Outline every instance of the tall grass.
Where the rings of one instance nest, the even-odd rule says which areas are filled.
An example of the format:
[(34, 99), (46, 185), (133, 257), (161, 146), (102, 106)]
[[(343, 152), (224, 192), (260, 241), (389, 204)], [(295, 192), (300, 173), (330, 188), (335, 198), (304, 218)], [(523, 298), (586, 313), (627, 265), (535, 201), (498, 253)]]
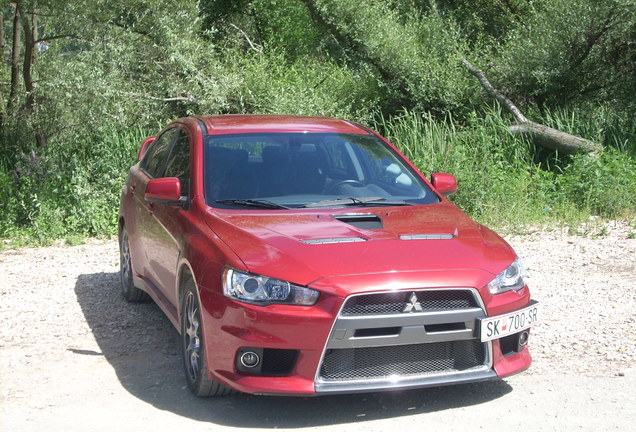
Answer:
[[(442, 121), (425, 114), (405, 112), (400, 116), (380, 122), (376, 127), (426, 174), (437, 171), (450, 172), (458, 178), (459, 192), (452, 198), (454, 202), (478, 220), (498, 226), (553, 222), (586, 218), (592, 215), (615, 217), (633, 214), (636, 209), (636, 159), (621, 150), (628, 150), (636, 135), (606, 134), (609, 140), (629, 143), (618, 150), (608, 144), (603, 154), (597, 157), (582, 155), (555, 158), (537, 149), (531, 142), (509, 132), (509, 119), (498, 110), (494, 109), (483, 115), (474, 115), (461, 124), (448, 117)], [(576, 133), (577, 114), (552, 113), (552, 125)]]
[[(550, 223), (579, 220), (595, 215), (611, 218), (633, 216), (636, 212), (636, 156), (633, 152), (636, 132), (629, 124), (608, 114), (595, 116), (598, 121), (582, 125), (583, 113), (559, 111), (545, 113), (544, 122), (567, 131), (602, 141), (606, 150), (598, 156), (578, 155), (571, 157), (555, 157), (537, 149), (533, 144), (508, 131), (509, 119), (496, 108), (484, 114), (473, 114), (461, 122), (449, 116), (441, 120), (426, 114), (406, 111), (396, 117), (381, 120), (375, 126), (426, 174), (438, 171), (454, 174), (459, 181), (459, 191), (451, 200), (479, 221), (490, 225), (516, 227), (521, 224)], [(128, 169), (135, 161), (140, 144), (151, 132), (140, 127), (126, 128), (111, 123), (98, 129), (79, 131), (36, 152), (26, 149), (2, 156), (7, 163), (0, 167), (0, 192), (5, 198), (0, 204), (0, 238), (14, 238), (14, 243), (49, 243), (54, 240), (115, 234), (120, 191)], [(612, 125), (625, 124), (625, 130)]]

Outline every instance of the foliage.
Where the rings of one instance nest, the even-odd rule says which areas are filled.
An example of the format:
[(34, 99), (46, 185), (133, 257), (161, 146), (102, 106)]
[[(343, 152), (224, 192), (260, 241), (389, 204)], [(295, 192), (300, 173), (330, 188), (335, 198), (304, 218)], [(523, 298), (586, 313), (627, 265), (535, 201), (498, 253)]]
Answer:
[(544, 210), (552, 188), (552, 175), (542, 170), (533, 160), (533, 147), (508, 131), (507, 124), (500, 111), (492, 110), (484, 116), (473, 116), (467, 123), (459, 123), (449, 118), (439, 121), (429, 115), (422, 116), (413, 112), (408, 112), (381, 125), (388, 139), (395, 143), (424, 173), (440, 171), (453, 173), (458, 178), (459, 190), (452, 200), (463, 209), (479, 220), (500, 225), (522, 220), (542, 220), (546, 218)]
[[(113, 234), (121, 184), (143, 138), (156, 133), (169, 120), (189, 114), (240, 113), (277, 113), (330, 115), (374, 125), (400, 147), (425, 173), (444, 171), (456, 174), (461, 186), (453, 200), (479, 220), (501, 224), (523, 221), (552, 221), (575, 214), (617, 217), (634, 211), (636, 140), (636, 4), (631, 0), (440, 1), (424, 0), (111, 0), (63, 2), (59, 0), (21, 0), (0, 6), (3, 40), (0, 55), (0, 191), (0, 236), (46, 242), (59, 238)], [(598, 157), (567, 157), (538, 149), (508, 132), (509, 118), (496, 107), (486, 104), (481, 87), (460, 63), (465, 56), (487, 72), (493, 82), (535, 119), (550, 126), (602, 143), (607, 149)], [(19, 50), (11, 50), (17, 34)]]
[(306, 59), (288, 63), (283, 58), (283, 54), (270, 53), (266, 56), (258, 54), (243, 57), (234, 67), (243, 71), (243, 86), (232, 95), (234, 100), (238, 102), (234, 108), (239, 112), (250, 113), (269, 113), (307, 115), (326, 115), (350, 118), (368, 122), (372, 120), (382, 95), (382, 91), (373, 77), (364, 71), (355, 71), (339, 66), (334, 62)]
[(307, 4), (314, 5), (316, 15), (320, 16), (334, 35), (356, 52), (359, 57), (375, 68), (383, 81), (393, 90), (395, 102), (405, 106), (442, 114), (454, 111), (461, 112), (477, 91), (477, 87), (464, 71), (461, 65), (461, 56), (466, 48), (453, 23), (445, 21), (435, 13), (416, 8), (405, 16), (385, 2), (377, 1), (355, 1), (347, 0), (315, 1), (305, 0)]
[(610, 101), (624, 111), (635, 113), (634, 96), (636, 92), (636, 4), (631, 0), (561, 0), (541, 2), (541, 6), (525, 17), (524, 23), (511, 30), (493, 57), (493, 62), (498, 65), (492, 71), (509, 95), (516, 99), (529, 99), (542, 109), (546, 107), (563, 107), (581, 102)]
[(616, 149), (608, 148), (600, 157), (578, 155), (562, 160), (563, 168), (546, 169), (545, 164), (537, 160), (538, 154), (532, 145), (509, 132), (507, 122), (499, 110), (492, 110), (484, 116), (474, 117), (465, 123), (457, 123), (450, 118), (440, 121), (428, 115), (406, 112), (380, 124), (388, 139), (395, 143), (424, 173), (439, 171), (452, 173), (457, 177), (460, 188), (452, 200), (478, 220), (499, 225), (514, 225), (522, 221), (556, 222), (564, 218), (585, 218), (591, 215), (612, 218), (633, 215), (636, 209), (636, 158)]
[(5, 235), (19, 236), (24, 235), (31, 236), (38, 243), (71, 236), (115, 235), (119, 195), (128, 167), (136, 160), (136, 148), (146, 135), (142, 129), (136, 128), (121, 131), (105, 128), (95, 130), (93, 134), (71, 147), (64, 144), (53, 143), (39, 153), (33, 150), (27, 154), (21, 154), (13, 176), (3, 173), (3, 192), (11, 199), (3, 204), (3, 216), (0, 220), (0, 227)]
[(571, 162), (564, 168), (563, 175), (559, 177), (559, 185), (562, 190), (564, 199), (574, 203), (579, 209), (610, 218), (623, 217), (626, 210), (636, 211), (636, 160), (615, 149), (608, 149), (599, 157), (584, 155), (575, 156)]

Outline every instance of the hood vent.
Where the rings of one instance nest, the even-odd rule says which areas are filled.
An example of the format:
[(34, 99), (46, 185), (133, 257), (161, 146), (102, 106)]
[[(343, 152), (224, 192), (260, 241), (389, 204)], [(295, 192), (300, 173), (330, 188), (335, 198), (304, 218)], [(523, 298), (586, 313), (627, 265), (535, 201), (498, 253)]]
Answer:
[(400, 235), (400, 240), (448, 240), (452, 239), (457, 235), (453, 234), (411, 234), (409, 235)]
[(333, 217), (337, 220), (351, 225), (357, 228), (370, 230), (383, 228), (383, 222), (381, 218), (377, 215), (373, 214), (345, 214), (341, 215), (334, 215)]
[(309, 244), (330, 244), (341, 243), (360, 242), (367, 241), (363, 238), (359, 237), (336, 237), (334, 238), (324, 238), (310, 239), (306, 239), (300, 240), (304, 243)]

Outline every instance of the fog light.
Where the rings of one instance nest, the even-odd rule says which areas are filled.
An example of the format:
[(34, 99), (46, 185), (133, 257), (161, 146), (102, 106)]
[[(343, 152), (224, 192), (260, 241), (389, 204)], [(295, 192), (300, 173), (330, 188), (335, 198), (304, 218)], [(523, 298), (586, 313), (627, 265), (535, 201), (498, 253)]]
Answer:
[(519, 334), (518, 344), (520, 348), (521, 347), (525, 346), (528, 342), (529, 337), (529, 333), (528, 331), (524, 331)]
[(260, 359), (259, 355), (254, 352), (250, 351), (246, 352), (244, 352), (240, 357), (240, 361), (242, 365), (248, 368), (252, 368), (256, 367), (260, 363)]

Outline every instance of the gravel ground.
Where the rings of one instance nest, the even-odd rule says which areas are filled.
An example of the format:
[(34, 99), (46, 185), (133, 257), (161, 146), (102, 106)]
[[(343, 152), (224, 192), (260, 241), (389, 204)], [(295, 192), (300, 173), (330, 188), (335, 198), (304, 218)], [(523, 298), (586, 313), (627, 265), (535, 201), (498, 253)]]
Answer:
[(531, 336), (531, 347), (534, 363), (528, 374), (545, 374), (555, 367), (563, 367), (562, 373), (572, 375), (601, 376), (620, 376), (626, 368), (636, 367), (636, 237), (636, 230), (625, 223), (613, 222), (596, 231), (603, 232), (603, 236), (581, 237), (568, 236), (561, 232), (537, 232), (522, 236), (507, 237), (508, 241), (524, 261), (528, 275), (527, 280), (533, 295), (542, 305), (543, 322), (534, 329)]
[[(69, 430), (69, 418), (79, 417), (78, 427), (97, 417), (105, 427), (90, 430), (127, 430), (116, 419), (134, 417), (147, 426), (156, 417), (155, 430), (185, 426), (182, 420), (202, 422), (199, 430), (207, 430), (213, 412), (218, 423), (234, 427), (256, 427), (233, 408), (246, 402), (260, 418), (258, 426), (273, 428), (281, 425), (272, 402), (281, 398), (260, 398), (243, 394), (208, 403), (191, 397), (185, 387), (178, 353), (178, 334), (154, 304), (126, 304), (119, 293), (117, 241), (108, 240), (72, 247), (53, 247), (0, 251), (0, 430), (34, 430), (62, 428)], [(492, 399), (503, 398), (515, 388), (531, 386), (534, 381), (553, 388), (527, 389), (522, 403), (528, 410), (527, 398), (539, 391), (562, 392), (561, 383), (592, 391), (603, 388), (610, 395), (625, 387), (626, 396), (608, 397), (604, 425), (636, 418), (633, 402), (636, 395), (632, 384), (636, 370), (636, 229), (623, 222), (612, 222), (603, 226), (601, 236), (569, 236), (560, 231), (542, 231), (506, 238), (524, 260), (533, 297), (542, 303), (542, 322), (533, 329), (530, 341), (534, 365), (522, 375), (505, 381), (412, 392), (399, 401), (395, 396), (336, 396), (326, 400), (336, 412), (331, 421), (339, 425), (380, 418), (389, 421), (396, 417), (416, 423), (420, 415), (431, 424), (445, 410), (467, 410), (476, 404), (488, 404)], [(293, 428), (331, 424), (328, 419), (291, 422), (287, 419), (282, 425)], [(352, 410), (364, 411), (371, 404), (385, 415), (344, 412), (350, 400)], [(596, 406), (593, 398), (579, 401), (573, 392), (570, 401), (580, 407)], [(556, 423), (554, 430), (569, 430), (566, 423)], [(500, 425), (522, 425), (509, 418), (507, 423), (499, 418)], [(557, 420), (545, 418), (546, 431)], [(578, 428), (584, 429), (595, 421), (590, 413), (590, 420)], [(371, 422), (363, 430), (374, 430)]]

